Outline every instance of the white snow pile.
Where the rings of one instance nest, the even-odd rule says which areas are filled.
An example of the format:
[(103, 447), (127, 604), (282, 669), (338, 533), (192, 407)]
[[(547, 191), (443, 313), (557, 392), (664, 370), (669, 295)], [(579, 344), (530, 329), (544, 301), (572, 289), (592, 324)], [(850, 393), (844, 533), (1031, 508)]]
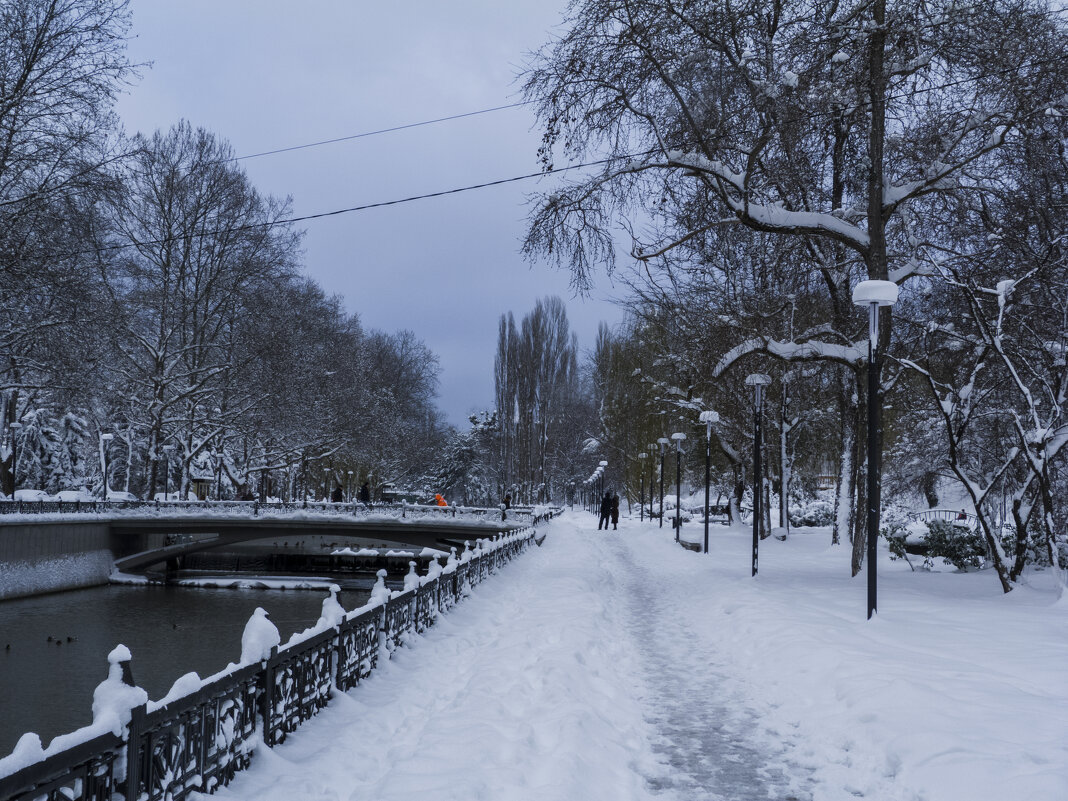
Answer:
[(280, 644), (280, 634), (276, 626), (270, 621), (268, 612), (261, 607), (257, 607), (247, 623), (242, 634), (240, 664), (245, 665), (265, 660), (270, 657), (272, 649)]
[(377, 550), (368, 548), (361, 548), (355, 551), (349, 547), (345, 547), (345, 548), (333, 550), (330, 555), (362, 557), (375, 557), (379, 556), (379, 552)]
[(200, 690), (205, 683), (196, 672), (189, 672), (176, 679), (171, 688), (162, 698), (156, 701), (148, 701), (146, 712), (152, 712), (171, 703)]
[(554, 523), (544, 545), (511, 564), (503, 578), (477, 586), (472, 596), (348, 694), (340, 696), (282, 745), (261, 754), (216, 799), (377, 798), (399, 801), (452, 798), (704, 801), (766, 798), (835, 801), (861, 797), (883, 801), (1064, 801), (1068, 794), (1068, 607), (1050, 572), (1032, 573), (1007, 597), (989, 573), (919, 573), (880, 554), (880, 613), (865, 621), (865, 577), (849, 578), (850, 547), (830, 545), (828, 529), (795, 529), (786, 541), (762, 541), (759, 577), (750, 578), (750, 530), (716, 526), (708, 556), (678, 548), (670, 531), (624, 518), (617, 533), (596, 532), (596, 517), (577, 511)]
[(302, 631), (293, 633), (287, 642), (287, 646), (304, 642), (326, 631), (337, 628), (345, 619), (347, 612), (338, 600), (337, 596), (340, 591), (339, 584), (330, 584), (328, 588), (330, 594), (323, 600), (321, 613), (316, 623)]
[(403, 588), (405, 592), (413, 589), (417, 589), (421, 584), (421, 578), (417, 572), (417, 562), (413, 561), (409, 561), (409, 572), (405, 575)]
[(93, 725), (110, 730), (117, 735), (121, 734), (124, 727), (130, 722), (132, 709), (147, 702), (148, 698), (147, 693), (144, 689), (126, 684), (122, 677), (122, 663), (131, 661), (131, 654), (127, 646), (119, 644), (108, 654), (109, 670), (108, 677), (95, 688), (92, 702)]
[(367, 606), (376, 606), (384, 604), (389, 601), (392, 596), (392, 592), (386, 586), (385, 581), (387, 574), (386, 569), (381, 569), (376, 572), (377, 579), (371, 590), (370, 599)]

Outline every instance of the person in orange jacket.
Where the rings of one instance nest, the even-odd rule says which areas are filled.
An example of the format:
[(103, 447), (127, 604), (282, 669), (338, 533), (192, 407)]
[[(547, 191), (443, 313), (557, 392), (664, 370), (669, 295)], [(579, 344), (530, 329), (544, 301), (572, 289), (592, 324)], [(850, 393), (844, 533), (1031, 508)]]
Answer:
[(441, 507), (448, 506), (448, 503), (440, 493), (434, 495), (437, 505)]

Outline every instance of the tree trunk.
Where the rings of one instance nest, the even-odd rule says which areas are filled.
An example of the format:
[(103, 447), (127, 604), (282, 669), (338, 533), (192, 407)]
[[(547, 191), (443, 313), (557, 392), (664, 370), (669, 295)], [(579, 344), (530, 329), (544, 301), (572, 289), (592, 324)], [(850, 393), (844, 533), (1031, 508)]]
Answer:
[(856, 434), (858, 426), (858, 411), (853, 380), (853, 375), (851, 371), (842, 370), (839, 375), (839, 398), (840, 453), (839, 457), (837, 483), (832, 526), (832, 544), (839, 544), (844, 536), (851, 540), (856, 511), (855, 500), (858, 470), (856, 455)]

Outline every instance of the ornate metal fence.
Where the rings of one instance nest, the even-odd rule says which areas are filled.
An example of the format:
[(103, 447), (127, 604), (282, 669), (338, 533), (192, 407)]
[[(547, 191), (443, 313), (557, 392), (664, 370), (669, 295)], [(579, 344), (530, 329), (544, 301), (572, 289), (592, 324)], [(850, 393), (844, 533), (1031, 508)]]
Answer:
[(82, 743), (0, 779), (0, 801), (181, 801), (192, 792), (213, 792), (250, 764), (254, 747), (260, 738), (269, 746), (278, 744), (329, 703), (333, 686), (345, 692), (373, 672), (381, 655), (387, 655), (412, 635), (432, 625), (437, 615), (452, 607), (469, 589), (536, 542), (533, 528), (500, 536), (450, 562), (438, 576), (393, 597), (382, 606), (350, 612), (338, 626), (291, 645), (273, 649), (269, 658), (219, 677), (194, 692), (163, 705), (148, 704), (134, 709), (123, 738), (110, 733)]

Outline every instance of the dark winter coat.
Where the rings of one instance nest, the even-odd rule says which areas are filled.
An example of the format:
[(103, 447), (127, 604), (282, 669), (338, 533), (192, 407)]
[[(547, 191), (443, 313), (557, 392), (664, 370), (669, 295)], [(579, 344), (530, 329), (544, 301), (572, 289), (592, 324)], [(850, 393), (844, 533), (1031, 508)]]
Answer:
[(611, 521), (614, 525), (618, 523), (620, 510), (619, 508), (620, 504), (620, 500), (618, 494), (612, 496), (610, 508)]
[(611, 515), (612, 509), (612, 500), (610, 495), (606, 493), (601, 503), (600, 512), (602, 518), (607, 518)]
[(370, 503), (370, 492), (369, 483), (365, 482), (361, 487), (359, 491), (359, 499), (361, 503), (366, 504)]

